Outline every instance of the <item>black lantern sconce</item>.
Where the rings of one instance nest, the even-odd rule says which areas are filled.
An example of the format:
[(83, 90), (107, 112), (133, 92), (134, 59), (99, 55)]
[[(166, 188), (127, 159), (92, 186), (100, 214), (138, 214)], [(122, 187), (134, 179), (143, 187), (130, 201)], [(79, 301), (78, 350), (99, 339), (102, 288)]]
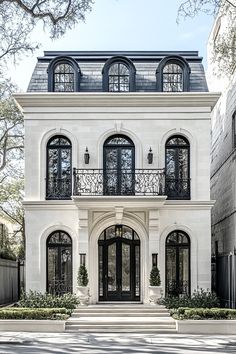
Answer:
[(151, 147), (150, 148), (147, 156), (148, 162), (148, 164), (152, 164), (153, 162), (153, 153)]
[(85, 164), (89, 164), (90, 155), (88, 151), (88, 147), (86, 147), (84, 155), (84, 162)]
[(158, 253), (153, 253), (152, 256), (152, 267), (157, 267), (158, 263)]
[(80, 265), (81, 265), (85, 266), (86, 264), (86, 254), (84, 253), (80, 253)]

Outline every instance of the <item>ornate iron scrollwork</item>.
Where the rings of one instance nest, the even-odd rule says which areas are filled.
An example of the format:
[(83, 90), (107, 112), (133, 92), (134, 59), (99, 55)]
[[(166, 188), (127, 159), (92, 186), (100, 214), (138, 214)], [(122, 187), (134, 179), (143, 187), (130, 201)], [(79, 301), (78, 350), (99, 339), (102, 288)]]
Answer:
[(165, 178), (163, 169), (153, 169), (117, 170), (87, 169), (89, 170), (81, 169), (74, 169), (74, 195), (113, 195), (164, 195)]

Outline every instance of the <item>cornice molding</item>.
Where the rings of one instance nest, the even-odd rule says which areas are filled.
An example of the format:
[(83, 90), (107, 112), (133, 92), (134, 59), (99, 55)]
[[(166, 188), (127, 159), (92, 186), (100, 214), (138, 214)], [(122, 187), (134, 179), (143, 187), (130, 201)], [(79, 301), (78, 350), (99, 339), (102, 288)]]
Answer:
[(55, 93), (45, 92), (43, 93), (24, 93), (14, 94), (14, 98), (21, 110), (24, 111), (29, 107), (33, 107), (37, 108), (42, 107), (55, 107), (56, 110), (59, 107), (209, 107), (213, 109), (220, 96), (220, 93), (198, 92), (164, 93), (166, 92), (148, 93), (150, 92), (140, 93), (139, 92), (133, 93), (83, 93), (79, 92), (67, 93)]

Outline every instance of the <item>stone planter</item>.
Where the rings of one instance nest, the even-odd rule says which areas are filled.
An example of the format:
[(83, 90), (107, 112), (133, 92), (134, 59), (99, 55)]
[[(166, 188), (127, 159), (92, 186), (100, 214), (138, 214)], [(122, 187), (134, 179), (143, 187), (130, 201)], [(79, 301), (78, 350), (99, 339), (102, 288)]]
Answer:
[(79, 299), (80, 305), (84, 306), (88, 306), (89, 302), (89, 288), (86, 286), (87, 287), (77, 286), (76, 289), (77, 290), (76, 295), (77, 295)]
[(157, 305), (158, 300), (161, 298), (162, 294), (162, 287), (160, 286), (149, 286), (149, 301), (151, 305)]

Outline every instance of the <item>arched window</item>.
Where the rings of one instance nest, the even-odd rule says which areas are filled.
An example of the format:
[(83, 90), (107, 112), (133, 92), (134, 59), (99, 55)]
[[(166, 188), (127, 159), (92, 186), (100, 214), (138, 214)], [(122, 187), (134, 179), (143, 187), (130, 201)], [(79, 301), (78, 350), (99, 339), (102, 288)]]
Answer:
[(157, 91), (168, 92), (178, 92), (189, 91), (190, 73), (190, 69), (189, 65), (185, 59), (179, 56), (170, 56), (161, 60), (157, 69), (156, 75), (157, 77)]
[(166, 143), (165, 150), (165, 161), (166, 181), (165, 192), (169, 199), (190, 199), (190, 146), (188, 141), (185, 137), (176, 135), (169, 138)]
[(79, 91), (80, 81), (81, 74), (80, 69), (77, 63), (73, 58), (67, 57), (58, 57), (51, 61), (48, 67), (48, 92), (70, 92)]
[(61, 295), (72, 292), (72, 241), (70, 236), (66, 232), (62, 231), (55, 231), (48, 237), (47, 242), (47, 291), (52, 294), (57, 295)]
[(135, 149), (134, 144), (132, 140), (126, 136), (121, 134), (111, 136), (105, 141), (104, 146), (104, 162), (103, 160), (104, 168), (104, 195), (134, 195), (135, 180), (134, 182), (135, 156)]
[(182, 92), (183, 90), (183, 71), (181, 67), (181, 66), (174, 62), (168, 62), (163, 69), (162, 77), (163, 87), (163, 92)]
[(60, 135), (52, 137), (48, 142), (47, 147), (47, 167), (46, 190), (46, 199), (70, 199), (72, 192), (72, 184), (71, 180), (72, 176), (71, 170), (72, 152), (72, 148), (70, 140), (67, 137)]
[(177, 296), (182, 294), (189, 295), (190, 293), (190, 241), (189, 236), (184, 232), (179, 230), (175, 230), (169, 234), (166, 240), (166, 295), (172, 295)]
[(113, 57), (106, 62), (103, 69), (103, 87), (104, 91), (113, 92), (124, 92), (135, 91), (135, 74), (136, 70), (132, 62), (128, 58), (122, 57)]

